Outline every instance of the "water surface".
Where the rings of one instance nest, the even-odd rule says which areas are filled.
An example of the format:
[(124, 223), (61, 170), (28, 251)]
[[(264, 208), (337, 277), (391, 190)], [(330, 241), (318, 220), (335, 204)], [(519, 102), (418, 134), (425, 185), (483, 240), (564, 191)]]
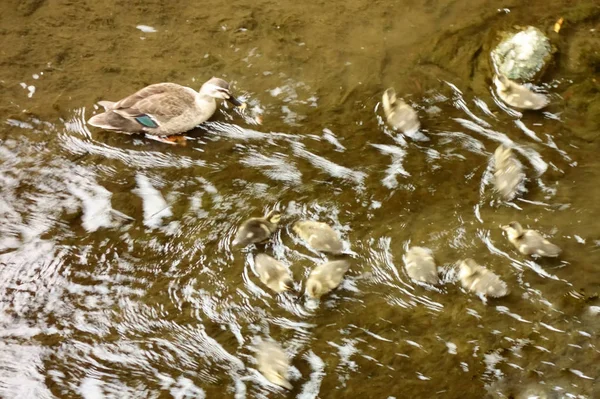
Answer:
[[(597, 39), (600, 11), (594, 1), (472, 2), (437, 1), (389, 3), (358, 0), (339, 3), (259, 2), (61, 1), (7, 1), (1, 17), (0, 128), (0, 398), (221, 398), (290, 397), (303, 398), (498, 398), (546, 395), (589, 398), (598, 397), (599, 265), (598, 146), (589, 116), (578, 106), (598, 103), (599, 69), (574, 61), (579, 44)], [(138, 137), (100, 131), (85, 125), (100, 99), (116, 100), (152, 82), (171, 81), (197, 88), (212, 75), (228, 79), (250, 106), (246, 116), (224, 105), (208, 123), (187, 134), (186, 146), (171, 146)], [(514, 112), (498, 101), (492, 91), (487, 53), (497, 30), (534, 23), (550, 35), (557, 48), (555, 63), (541, 83), (553, 102), (544, 112)], [(290, 266), (299, 290), (312, 268), (326, 258), (307, 249), (292, 233), (291, 224), (302, 217), (330, 223), (345, 239), (352, 265), (345, 283), (314, 308), (290, 295), (275, 296), (259, 282), (253, 271), (253, 254), (263, 250)], [(527, 194), (511, 203), (501, 203), (493, 193), (489, 157), (499, 144), (513, 145), (527, 172)], [(453, 265), (457, 260), (470, 256), (497, 273), (512, 289), (509, 297), (485, 302), (459, 287)], [(379, 96), (390, 85), (418, 110), (428, 141), (416, 141), (393, 132), (384, 123)], [(516, 253), (498, 227), (513, 220), (541, 231), (565, 250), (559, 260), (531, 260)], [(253, 350), (258, 340), (269, 337), (281, 343), (293, 360), (291, 393), (270, 385), (258, 372)], [(241, 221), (275, 209), (283, 213), (282, 226), (269, 245), (239, 249), (230, 244)], [(401, 257), (410, 244), (433, 249), (444, 283), (438, 288), (416, 286), (405, 274)], [(558, 36), (550, 30), (560, 15), (567, 21)]]

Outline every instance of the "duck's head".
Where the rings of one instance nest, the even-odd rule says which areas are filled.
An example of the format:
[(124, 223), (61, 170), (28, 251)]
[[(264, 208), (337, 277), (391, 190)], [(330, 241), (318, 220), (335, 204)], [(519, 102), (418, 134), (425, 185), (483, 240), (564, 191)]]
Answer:
[(276, 225), (280, 222), (281, 218), (281, 214), (276, 211), (273, 211), (269, 212), (265, 218), (265, 219), (271, 223)]
[(516, 238), (521, 237), (523, 234), (523, 229), (519, 222), (514, 221), (506, 225), (501, 227), (507, 234), (509, 238), (513, 237)]
[(506, 92), (509, 91), (511, 81), (506, 77), (504, 75), (496, 74), (493, 80), (496, 87), (498, 91), (502, 92)]
[(321, 295), (320, 290), (321, 292), (321, 283), (318, 281), (314, 279), (309, 279), (307, 282), (306, 289), (306, 293), (310, 298), (319, 299)]
[(389, 114), (395, 106), (397, 102), (397, 98), (395, 90), (392, 88), (387, 88), (389, 89), (385, 90), (382, 96), (382, 103), (384, 110), (386, 114)]
[(460, 262), (459, 267), (459, 278), (462, 279), (470, 276), (474, 274), (477, 265), (475, 261), (472, 258), (468, 258)]
[(199, 93), (215, 98), (222, 99), (226, 100), (230, 102), (234, 105), (239, 107), (243, 107), (245, 103), (243, 103), (231, 94), (230, 89), (229, 83), (219, 78), (213, 77), (202, 85)]
[(294, 287), (293, 286), (293, 280), (289, 278), (287, 278), (280, 281), (280, 286), (283, 291), (293, 291)]

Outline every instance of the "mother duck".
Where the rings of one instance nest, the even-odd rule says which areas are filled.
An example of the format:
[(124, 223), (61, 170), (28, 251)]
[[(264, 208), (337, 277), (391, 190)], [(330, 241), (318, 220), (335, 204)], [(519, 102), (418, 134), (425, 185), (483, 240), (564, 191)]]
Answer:
[(214, 77), (203, 84), (199, 92), (191, 88), (172, 83), (161, 83), (150, 85), (127, 97), (117, 102), (101, 101), (98, 104), (104, 107), (105, 111), (89, 119), (88, 124), (101, 128), (129, 133), (145, 133), (152, 136), (160, 137), (184, 133), (210, 118), (217, 108), (216, 99), (224, 99), (241, 108), (245, 105), (231, 94), (228, 82)]

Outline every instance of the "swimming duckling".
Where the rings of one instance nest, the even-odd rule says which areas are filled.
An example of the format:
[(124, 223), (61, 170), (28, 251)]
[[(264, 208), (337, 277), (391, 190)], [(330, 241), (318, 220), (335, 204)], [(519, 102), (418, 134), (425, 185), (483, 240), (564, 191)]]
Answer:
[(262, 283), (277, 293), (281, 293), (285, 291), (293, 289), (293, 282), (292, 277), (288, 269), (280, 262), (268, 255), (264, 254), (257, 254), (255, 258), (255, 269)]
[(496, 92), (501, 99), (507, 104), (516, 108), (525, 109), (538, 110), (543, 108), (549, 104), (549, 100), (545, 95), (538, 93), (532, 91), (526, 87), (515, 82), (502, 75), (495, 75), (494, 79), (494, 83), (496, 87)]
[(459, 278), (463, 287), (479, 295), (494, 297), (501, 297), (507, 295), (509, 292), (506, 283), (500, 279), (497, 275), (486, 268), (478, 264), (472, 259), (468, 258), (459, 263)]
[(434, 285), (439, 284), (439, 278), (437, 272), (437, 268), (431, 250), (427, 248), (419, 247), (411, 247), (403, 257), (406, 271), (409, 277), (414, 280)]
[(388, 123), (393, 129), (401, 131), (403, 133), (416, 133), (420, 128), (420, 122), (416, 111), (402, 99), (397, 99), (396, 93), (393, 88), (389, 88), (383, 93), (382, 100), (383, 109)]
[(524, 185), (525, 175), (523, 172), (523, 166), (519, 160), (514, 155), (511, 148), (500, 145), (496, 150), (494, 154), (494, 164), (495, 168), (494, 175), (494, 182), (496, 190), (503, 198), (504, 200), (511, 201), (519, 192), (524, 190)]
[(258, 370), (262, 373), (264, 377), (272, 383), (291, 390), (292, 386), (288, 379), (290, 364), (289, 358), (281, 346), (275, 342), (268, 342), (262, 341), (257, 347), (258, 351), (257, 352), (256, 358), (258, 365)]
[(525, 255), (535, 255), (547, 257), (556, 257), (561, 253), (561, 249), (544, 238), (541, 234), (534, 230), (528, 229), (523, 229), (519, 223), (514, 221), (502, 228), (507, 234), (509, 241), (516, 247), (518, 251)]
[(330, 226), (326, 223), (308, 220), (296, 222), (292, 228), (294, 232), (312, 248), (317, 251), (335, 254), (340, 254), (343, 250), (343, 244), (337, 232)]
[(325, 263), (318, 266), (310, 273), (306, 283), (306, 292), (309, 297), (317, 299), (333, 290), (339, 286), (349, 268), (349, 263), (344, 260), (338, 260)]
[(269, 239), (270, 237), (275, 231), (281, 218), (280, 214), (272, 210), (265, 218), (251, 218), (245, 221), (240, 227), (232, 243), (233, 246), (246, 246), (253, 243), (262, 243)]
[(243, 107), (245, 105), (231, 94), (229, 83), (222, 79), (213, 77), (203, 84), (199, 92), (191, 88), (172, 83), (164, 83), (152, 84), (117, 102), (105, 101), (98, 102), (106, 111), (92, 117), (88, 122), (92, 126), (129, 133), (143, 133), (153, 136), (165, 136), (183, 133), (208, 120), (214, 113), (217, 107), (216, 99), (224, 99), (237, 106)]

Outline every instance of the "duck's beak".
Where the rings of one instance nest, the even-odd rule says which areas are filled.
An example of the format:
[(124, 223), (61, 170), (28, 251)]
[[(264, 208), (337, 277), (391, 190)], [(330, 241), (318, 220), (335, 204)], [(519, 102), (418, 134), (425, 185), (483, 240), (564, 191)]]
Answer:
[(226, 99), (235, 106), (239, 107), (243, 107), (245, 104), (238, 99), (232, 95), (231, 95)]

